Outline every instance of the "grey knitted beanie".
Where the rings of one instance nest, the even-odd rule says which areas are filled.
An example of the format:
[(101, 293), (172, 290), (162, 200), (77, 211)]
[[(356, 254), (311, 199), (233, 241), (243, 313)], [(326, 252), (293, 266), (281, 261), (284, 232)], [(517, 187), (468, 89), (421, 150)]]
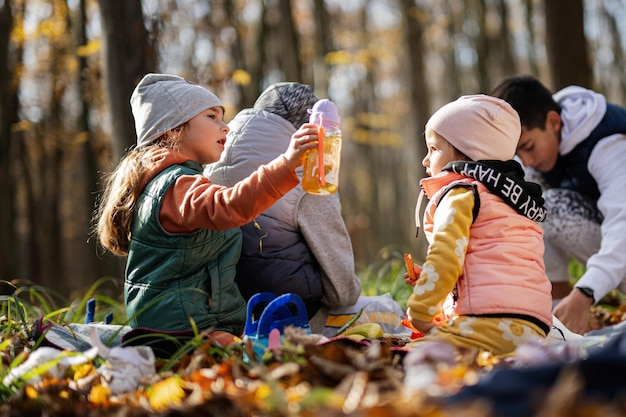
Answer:
[(281, 82), (270, 85), (258, 98), (254, 104), (254, 108), (264, 110), (282, 117), (291, 123), (297, 130), (303, 124), (308, 122), (309, 115), (307, 110), (311, 108), (318, 99), (313, 92), (312, 87), (295, 82)]
[(178, 76), (165, 74), (147, 74), (138, 84), (133, 92), (130, 100), (132, 112), (134, 117), (137, 140), (137, 147), (149, 144), (165, 132), (178, 126), (188, 121), (202, 112), (213, 107), (223, 107), (218, 97), (206, 88)]

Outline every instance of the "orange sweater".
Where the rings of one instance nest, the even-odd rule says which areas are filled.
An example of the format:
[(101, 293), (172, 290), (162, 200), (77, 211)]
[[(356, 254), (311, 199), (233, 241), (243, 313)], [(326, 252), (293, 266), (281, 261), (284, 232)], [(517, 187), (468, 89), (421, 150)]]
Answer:
[[(260, 167), (252, 174), (231, 188), (213, 184), (203, 175), (185, 175), (180, 177), (172, 188), (168, 190), (164, 198), (159, 217), (164, 230), (173, 233), (185, 233), (201, 228), (216, 230), (227, 230), (248, 223), (299, 183), (298, 177), (288, 165), (286, 159), (281, 155), (268, 164)], [(154, 166), (142, 177), (142, 188), (159, 173), (169, 166), (182, 163), (190, 159), (186, 156), (172, 149), (161, 148), (153, 151)]]

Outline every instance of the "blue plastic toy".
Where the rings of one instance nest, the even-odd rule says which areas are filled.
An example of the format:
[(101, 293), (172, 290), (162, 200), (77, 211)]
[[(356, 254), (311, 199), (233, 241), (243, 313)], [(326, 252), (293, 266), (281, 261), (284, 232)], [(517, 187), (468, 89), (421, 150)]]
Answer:
[(94, 298), (89, 298), (86, 304), (86, 313), (85, 317), (84, 324), (89, 324), (93, 322), (95, 317), (96, 299)]
[[(262, 292), (254, 295), (249, 299), (247, 306), (247, 315), (244, 333), (244, 341), (251, 340), (256, 355), (260, 359), (268, 348), (268, 340), (271, 332), (275, 329), (280, 333), (281, 339), (285, 328), (290, 325), (304, 329), (310, 335), (310, 330), (306, 307), (300, 297), (294, 293), (289, 293), (278, 296), (272, 293), (266, 292)], [(258, 314), (257, 310), (264, 304), (266, 305), (257, 321), (253, 314)]]

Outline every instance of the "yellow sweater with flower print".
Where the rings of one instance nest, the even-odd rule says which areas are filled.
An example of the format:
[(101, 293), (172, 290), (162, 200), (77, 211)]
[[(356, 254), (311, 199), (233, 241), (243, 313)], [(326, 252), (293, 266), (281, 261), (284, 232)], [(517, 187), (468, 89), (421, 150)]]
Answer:
[[(500, 198), (490, 192), (479, 182), (452, 172), (445, 172), (437, 176), (422, 180), (421, 184), (429, 200), (424, 217), (424, 231), (429, 242), (429, 248), (422, 272), (407, 303), (409, 316), (417, 320), (429, 322), (442, 311), (445, 299), (456, 286), (458, 297), (454, 310), (454, 315), (465, 315), (528, 316), (551, 327), (551, 285), (546, 275), (543, 260), (543, 233), (539, 224), (517, 213)], [(448, 188), (453, 182), (459, 185)]]

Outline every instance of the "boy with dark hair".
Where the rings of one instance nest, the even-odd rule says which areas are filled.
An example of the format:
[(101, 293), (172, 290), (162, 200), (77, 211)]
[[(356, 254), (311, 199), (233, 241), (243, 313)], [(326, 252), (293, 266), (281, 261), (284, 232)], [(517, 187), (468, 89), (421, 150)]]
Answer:
[[(626, 109), (608, 102), (602, 94), (577, 86), (569, 86), (553, 94), (538, 80), (531, 76), (514, 76), (502, 80), (490, 93), (509, 102), (521, 117), (522, 129), (516, 153), (525, 166), (540, 172), (546, 188), (543, 195), (548, 215), (543, 223), (545, 244), (545, 259), (546, 271), (553, 285), (554, 315), (572, 331), (582, 334), (589, 329), (589, 308), (615, 287), (626, 292), (626, 258), (620, 253), (626, 245), (626, 184), (623, 179), (626, 174)], [(569, 285), (568, 264), (570, 256), (586, 265), (586, 271), (572, 290)]]

